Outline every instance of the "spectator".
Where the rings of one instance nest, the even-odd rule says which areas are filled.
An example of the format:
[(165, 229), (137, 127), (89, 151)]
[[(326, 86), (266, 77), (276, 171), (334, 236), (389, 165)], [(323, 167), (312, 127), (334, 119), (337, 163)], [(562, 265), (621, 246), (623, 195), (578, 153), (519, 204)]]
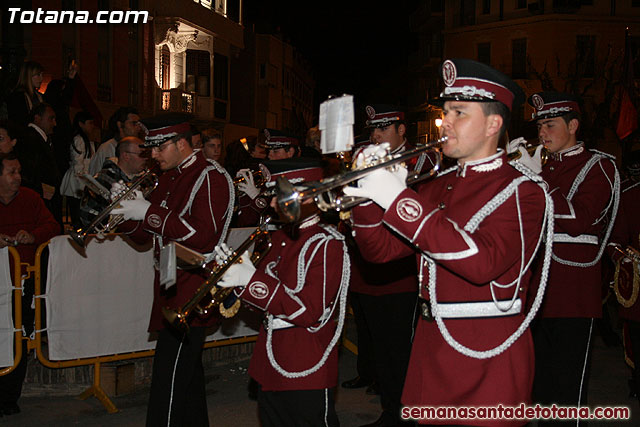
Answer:
[(55, 161), (50, 137), (56, 124), (56, 118), (54, 110), (47, 103), (41, 103), (31, 111), (29, 126), (24, 136), (17, 141), (16, 151), (22, 167), (22, 181), (25, 186), (37, 192), (45, 199), (45, 203), (58, 222), (62, 222), (61, 198), (59, 191), (61, 176)]
[(7, 98), (7, 103), (8, 117), (19, 126), (26, 126), (29, 122), (29, 114), (35, 107), (44, 101), (42, 94), (39, 91), (43, 78), (44, 67), (36, 61), (27, 61), (22, 65), (17, 85), (13, 92)]
[(76, 86), (78, 66), (72, 62), (64, 79), (57, 79), (50, 81), (43, 96), (45, 102), (51, 105), (56, 115), (56, 125), (52, 138), (53, 150), (59, 171), (64, 171), (68, 168), (70, 159), (69, 147), (74, 136), (74, 131), (69, 110)]
[(116, 146), (121, 139), (128, 136), (134, 136), (140, 138), (142, 129), (139, 116), (137, 110), (132, 107), (120, 107), (109, 119), (110, 128), (114, 135), (112, 138), (100, 145), (95, 154), (91, 160), (89, 168), (89, 174), (94, 175), (102, 169), (107, 159), (116, 157)]
[(205, 157), (208, 159), (214, 160), (219, 163), (222, 163), (221, 156), (222, 158), (222, 135), (213, 129), (209, 129), (202, 132), (202, 148), (204, 152)]
[(16, 143), (16, 132), (12, 124), (7, 120), (2, 120), (0, 123), (0, 154), (6, 154), (12, 151)]
[[(22, 262), (34, 264), (36, 250), (38, 246), (56, 235), (60, 227), (45, 206), (40, 196), (29, 188), (21, 187), (21, 169), (19, 161), (14, 153), (0, 153), (0, 248), (8, 246), (16, 246)], [(27, 355), (24, 354), (15, 370), (8, 374), (0, 377), (0, 415), (9, 415), (21, 412), (17, 402), (20, 396), (27, 366)], [(33, 274), (28, 279), (24, 280), (22, 304), (23, 334), (28, 337), (34, 330), (34, 312), (31, 308), (34, 286)]]
[(84, 110), (75, 114), (73, 125), (75, 133), (72, 143), (69, 147), (69, 152), (70, 162), (61, 183), (61, 194), (66, 196), (67, 204), (70, 212), (72, 225), (76, 229), (79, 225), (79, 212), (80, 202), (86, 182), (81, 177), (88, 173), (90, 160), (95, 153), (95, 143), (90, 139), (94, 129), (93, 116)]

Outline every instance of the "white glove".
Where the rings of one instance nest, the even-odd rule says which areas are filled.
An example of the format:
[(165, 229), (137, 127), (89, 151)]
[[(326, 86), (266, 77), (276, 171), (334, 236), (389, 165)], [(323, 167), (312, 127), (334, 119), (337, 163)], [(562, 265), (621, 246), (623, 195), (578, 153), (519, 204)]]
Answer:
[(386, 142), (378, 144), (372, 144), (360, 149), (356, 151), (355, 155), (355, 159), (353, 163), (354, 169), (361, 169), (367, 166), (378, 163), (377, 160), (381, 159), (388, 155), (390, 151), (390, 144)]
[(533, 156), (530, 155), (526, 148), (526, 140), (520, 137), (512, 141), (507, 144), (507, 153), (512, 153), (518, 151), (520, 152), (520, 157), (516, 161), (526, 166), (537, 174), (541, 173), (542, 169), (541, 152), (543, 148), (542, 144), (538, 145), (536, 148)]
[(133, 194), (135, 195), (135, 199), (129, 200), (124, 200), (120, 202), (120, 207), (111, 210), (113, 214), (122, 214), (125, 220), (143, 220), (149, 207), (151, 204), (149, 201), (145, 200), (141, 191), (135, 190)]
[[(251, 260), (248, 251), (245, 251), (242, 255), (239, 261), (229, 266), (227, 270), (217, 284), (219, 287), (232, 287), (243, 286), (248, 284), (256, 269)], [(229, 257), (232, 252), (226, 244), (222, 243), (220, 246), (216, 246), (216, 260), (219, 264), (223, 260)]]
[(128, 190), (128, 188), (121, 179), (120, 181), (116, 182), (113, 183), (110, 190), (111, 196), (111, 201), (113, 201), (117, 198), (123, 193)]
[(358, 181), (358, 187), (352, 187), (348, 186), (343, 189), (344, 195), (359, 197), (364, 197), (372, 200), (385, 210), (387, 210), (402, 191), (406, 190), (406, 179), (408, 172), (405, 167), (397, 167), (396, 171), (390, 171), (386, 169), (378, 169), (372, 172)]
[(245, 180), (237, 185), (238, 190), (243, 192), (253, 200), (259, 195), (260, 191), (256, 186), (254, 182), (253, 175), (249, 169), (242, 169), (237, 172), (236, 178), (242, 176)]
[(516, 152), (520, 146), (526, 147), (527, 143), (526, 139), (522, 137), (519, 137), (507, 143), (506, 150), (507, 154), (510, 154)]

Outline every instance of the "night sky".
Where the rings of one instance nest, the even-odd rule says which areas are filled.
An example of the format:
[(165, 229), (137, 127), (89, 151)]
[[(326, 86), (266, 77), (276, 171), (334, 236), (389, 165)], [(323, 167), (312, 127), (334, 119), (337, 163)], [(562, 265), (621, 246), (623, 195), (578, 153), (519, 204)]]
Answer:
[(315, 102), (316, 106), (330, 95), (353, 94), (357, 109), (369, 103), (402, 103), (406, 94), (406, 76), (407, 50), (409, 38), (407, 0), (398, 0), (390, 2), (360, 1), (322, 2), (311, 0), (286, 0), (278, 1), (244, 0), (245, 22), (256, 22), (256, 32), (274, 33), (279, 29), (284, 39), (294, 46), (312, 63), (317, 86)]

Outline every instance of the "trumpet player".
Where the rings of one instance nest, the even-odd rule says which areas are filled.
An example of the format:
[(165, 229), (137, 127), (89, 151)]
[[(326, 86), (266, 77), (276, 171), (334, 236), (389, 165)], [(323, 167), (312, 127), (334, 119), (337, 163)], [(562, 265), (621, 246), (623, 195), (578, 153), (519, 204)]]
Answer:
[[(0, 153), (0, 249), (9, 246), (15, 246), (20, 256), (21, 262), (34, 264), (36, 250), (38, 246), (58, 234), (59, 226), (39, 195), (34, 191), (21, 185), (21, 165), (15, 154), (11, 153)], [(14, 371), (4, 376), (0, 376), (0, 414), (9, 415), (21, 412), (17, 403), (21, 393), (22, 385), (26, 372), (28, 356), (23, 355), (19, 364)], [(27, 337), (34, 331), (34, 311), (31, 307), (34, 290), (34, 280), (33, 275), (23, 281), (22, 313), (23, 333)]]
[(542, 168), (541, 177), (548, 183), (555, 206), (553, 257), (548, 288), (534, 332), (536, 355), (536, 372), (534, 384), (534, 400), (540, 404), (579, 405), (587, 403), (588, 362), (593, 319), (602, 317), (601, 286), (601, 257), (614, 222), (618, 206), (620, 183), (614, 157), (588, 148), (578, 138), (581, 121), (579, 99), (571, 94), (552, 92), (539, 92), (529, 97), (528, 102), (534, 110), (532, 120), (536, 122), (539, 140), (550, 153), (549, 159)]
[(640, 254), (640, 224), (638, 220), (640, 213), (640, 149), (630, 153), (624, 162), (628, 177), (621, 183), (620, 205), (613, 232), (607, 247), (607, 251), (615, 265), (614, 284), (614, 293), (619, 305), (619, 314), (625, 324), (625, 344), (632, 344), (624, 346), (625, 357), (633, 362), (632, 374), (629, 382), (630, 394), (640, 400), (640, 303), (638, 299), (640, 288), (640, 257), (632, 254)]
[[(375, 262), (383, 262), (413, 254), (418, 262), (419, 312), (402, 398), (401, 419), (412, 419), (408, 406), (431, 407), (516, 405), (530, 400), (534, 371), (534, 350), (529, 325), (536, 311), (525, 311), (527, 290), (532, 284), (530, 266), (543, 236), (551, 238), (552, 202), (541, 179), (529, 169), (519, 164), (511, 164), (498, 144), (507, 127), (512, 108), (522, 102), (524, 94), (517, 84), (500, 72), (484, 64), (466, 59), (453, 59), (444, 61), (440, 69), (445, 88), (432, 103), (443, 108), (442, 135), (448, 138), (442, 144), (443, 154), (458, 163), (414, 190), (406, 187), (407, 169), (400, 167), (394, 170), (377, 169), (358, 181), (359, 187), (344, 187), (344, 193), (373, 200), (354, 208), (352, 215), (356, 241), (364, 257)], [(513, 426), (526, 424), (528, 420), (432, 419), (419, 418), (421, 424)], [(380, 146), (371, 146), (356, 157), (356, 164), (366, 163), (369, 156), (379, 156)], [(551, 247), (545, 247), (543, 264), (547, 274)], [(538, 307), (543, 295), (539, 292), (532, 306)]]
[[(417, 274), (414, 256), (409, 256), (383, 263), (371, 263), (364, 260), (354, 243), (352, 248), (353, 269), (350, 302), (356, 322), (358, 345), (358, 375), (354, 378), (343, 382), (342, 387), (347, 388), (367, 387), (367, 394), (379, 392), (382, 412), (374, 425), (394, 425), (399, 422), (402, 390), (410, 355), (412, 330), (418, 289)], [(401, 153), (413, 147), (406, 138), (407, 128), (404, 118), (404, 112), (398, 106), (377, 104), (365, 107), (367, 118), (366, 125), (370, 132), (370, 141), (375, 144), (387, 143), (392, 154)], [(416, 157), (410, 163), (411, 168), (416, 167)]]
[[(334, 403), (338, 357), (336, 345), (343, 326), (346, 304), (346, 295), (350, 273), (350, 264), (344, 237), (332, 226), (325, 224), (318, 214), (316, 206), (312, 203), (302, 205), (302, 221), (292, 226), (278, 230), (271, 235), (272, 248), (255, 268), (251, 263), (247, 252), (243, 256), (244, 262), (231, 265), (218, 284), (223, 287), (235, 287), (235, 294), (254, 307), (265, 312), (265, 320), (260, 330), (249, 368), (249, 375), (258, 382), (258, 408), (261, 425), (265, 427), (310, 426), (339, 426)], [(304, 167), (299, 164), (293, 169), (273, 176), (284, 176), (289, 179), (317, 180), (322, 177), (322, 169), (318, 167)], [(221, 257), (227, 256), (227, 249), (223, 246), (216, 249)], [(270, 204), (276, 209), (275, 197)]]
[[(110, 158), (106, 160), (103, 167), (95, 176), (95, 180), (107, 190), (111, 190), (114, 184), (118, 183), (123, 187), (128, 183), (132, 182), (144, 169), (149, 157), (149, 149), (142, 148), (143, 140), (134, 136), (129, 136), (121, 139), (118, 143), (116, 149), (117, 158)], [(95, 191), (85, 187), (83, 197), (81, 201), (80, 214), (81, 221), (84, 227), (91, 222), (95, 216), (108, 206), (110, 202)]]
[(182, 333), (171, 329), (162, 316), (162, 307), (175, 309), (181, 306), (192, 296), (204, 279), (197, 271), (178, 270), (175, 285), (160, 286), (160, 270), (166, 271), (166, 267), (161, 261), (161, 248), (173, 240), (197, 252), (208, 254), (226, 237), (233, 209), (234, 190), (230, 177), (218, 163), (206, 159), (201, 150), (194, 151), (190, 144), (189, 123), (177, 121), (168, 124), (159, 119), (156, 123), (149, 122), (149, 132), (142, 147), (151, 149), (151, 155), (163, 172), (156, 188), (146, 201), (139, 193), (135, 199), (121, 201), (121, 207), (113, 210), (113, 214), (122, 214), (128, 221), (121, 225), (134, 241), (142, 242), (153, 239), (156, 270), (153, 302), (149, 330), (158, 333), (147, 416), (146, 426), (190, 425), (207, 426), (208, 422), (204, 375), (201, 357), (206, 328), (215, 322), (215, 318), (194, 319), (188, 333)]

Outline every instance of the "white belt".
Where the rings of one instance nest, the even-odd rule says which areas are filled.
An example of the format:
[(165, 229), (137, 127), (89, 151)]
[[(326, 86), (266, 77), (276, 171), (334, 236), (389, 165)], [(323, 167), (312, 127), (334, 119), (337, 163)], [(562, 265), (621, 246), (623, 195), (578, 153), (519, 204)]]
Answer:
[[(276, 330), (290, 328), (295, 326), (295, 325), (283, 319), (274, 317), (272, 325), (272, 330)], [(267, 324), (266, 317), (264, 323), (265, 328), (267, 328)]]
[[(518, 297), (511, 305), (511, 300), (500, 301), (456, 303), (437, 303), (438, 314), (444, 319), (460, 318), (475, 318), (502, 317), (515, 315), (521, 313), (522, 303)], [(422, 317), (426, 320), (430, 320), (433, 316), (430, 302), (425, 300), (421, 303), (422, 313)], [(510, 306), (509, 310), (501, 310), (501, 308), (505, 308)]]
[(571, 243), (590, 244), (599, 245), (598, 237), (593, 235), (585, 235), (587, 234), (576, 236), (571, 236), (565, 233), (554, 233), (554, 243)]

